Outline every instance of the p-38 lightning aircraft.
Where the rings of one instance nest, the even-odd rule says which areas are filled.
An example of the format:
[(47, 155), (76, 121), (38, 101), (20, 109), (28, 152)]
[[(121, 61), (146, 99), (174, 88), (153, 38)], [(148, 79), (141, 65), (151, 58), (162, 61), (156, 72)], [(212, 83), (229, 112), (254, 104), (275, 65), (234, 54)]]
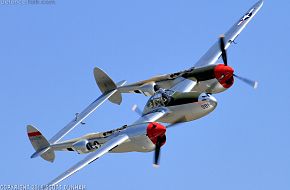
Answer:
[[(80, 154), (84, 154), (88, 153), (88, 156), (50, 182), (47, 187), (50, 185), (55, 185), (99, 158), (106, 153), (135, 152), (149, 152), (155, 150), (154, 161), (155, 166), (159, 165), (160, 150), (166, 141), (166, 129), (178, 123), (195, 120), (208, 114), (214, 110), (217, 105), (217, 101), (211, 94), (222, 92), (232, 86), (235, 76), (253, 87), (257, 87), (257, 82), (235, 75), (233, 69), (227, 65), (227, 59), (226, 50), (253, 17), (259, 10), (263, 4), (263, 1), (259, 1), (223, 36), (209, 50), (197, 63), (193, 68), (185, 71), (156, 77), (129, 85), (125, 85), (126, 81), (122, 81), (116, 84), (113, 81), (105, 72), (98, 68), (94, 68), (94, 75), (96, 82), (103, 94), (99, 97), (80, 113), (76, 115), (74, 119), (49, 140), (46, 139), (39, 130), (31, 125), (27, 125), (27, 134), (36, 152), (30, 157), (34, 158), (40, 156), (45, 160), (53, 162), (55, 158), (55, 151), (74, 151)], [(120, 105), (122, 101), (121, 93), (131, 93), (129, 92), (142, 93), (150, 97), (142, 112), (135, 109), (142, 116), (131, 125), (125, 125), (119, 128), (113, 130), (97, 133), (88, 134), (81, 137), (64, 141), (59, 141), (92, 113), (96, 109), (107, 100)], [(221, 55), (225, 64), (213, 65)], [(166, 126), (159, 123), (170, 123)]]

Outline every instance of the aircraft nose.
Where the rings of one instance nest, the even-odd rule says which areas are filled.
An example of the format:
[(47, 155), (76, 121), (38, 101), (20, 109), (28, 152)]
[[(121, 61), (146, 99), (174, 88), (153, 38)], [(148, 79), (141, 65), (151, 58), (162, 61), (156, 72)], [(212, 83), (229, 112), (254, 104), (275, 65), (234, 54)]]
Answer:
[(209, 94), (203, 93), (199, 96), (199, 101), (208, 101), (211, 105), (216, 106), (217, 105), (217, 101), (215, 97)]

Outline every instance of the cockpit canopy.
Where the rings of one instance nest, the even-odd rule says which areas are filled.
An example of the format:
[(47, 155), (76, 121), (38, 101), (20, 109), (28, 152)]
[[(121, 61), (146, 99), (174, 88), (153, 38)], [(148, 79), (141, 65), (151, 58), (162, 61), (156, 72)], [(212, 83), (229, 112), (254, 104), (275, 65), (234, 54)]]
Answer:
[(160, 89), (149, 99), (144, 109), (144, 111), (146, 111), (154, 109), (160, 107), (166, 107), (185, 104), (191, 103), (198, 102), (200, 94), (202, 93), (196, 92), (184, 92), (186, 93), (171, 91), (173, 90), (166, 90)]
[(151, 97), (148, 101), (145, 107), (152, 109), (152, 108), (161, 107), (167, 106), (170, 102), (172, 98), (172, 96), (175, 92), (171, 90), (165, 90), (161, 89)]

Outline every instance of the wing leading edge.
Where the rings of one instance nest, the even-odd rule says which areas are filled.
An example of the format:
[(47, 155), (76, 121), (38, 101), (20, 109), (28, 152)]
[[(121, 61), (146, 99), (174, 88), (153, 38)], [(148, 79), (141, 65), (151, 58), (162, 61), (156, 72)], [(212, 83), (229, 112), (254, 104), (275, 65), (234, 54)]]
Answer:
[(141, 116), (138, 120), (133, 123), (134, 124), (146, 123), (150, 122), (154, 122), (161, 118), (170, 112), (169, 111), (169, 110), (165, 108), (158, 108), (158, 109), (151, 111), (151, 112)]
[(110, 140), (104, 144), (98, 149), (94, 152), (89, 154), (89, 155), (79, 162), (73, 166), (63, 173), (53, 180), (48, 184), (45, 186), (48, 188), (51, 186), (55, 185), (62, 181), (76, 172), (80, 170), (89, 164), (93, 162), (117, 146), (123, 143), (130, 138), (126, 135), (120, 135)]
[[(57, 142), (67, 134), (73, 129), (87, 117), (93, 112), (102, 104), (113, 95), (117, 92), (117, 89), (115, 89), (108, 92), (106, 92), (99, 97), (94, 101), (80, 113), (76, 115), (76, 118), (74, 119), (69, 123), (54, 136), (49, 140), (50, 144), (53, 144)], [(122, 81), (117, 84), (118, 88), (119, 86), (123, 86), (126, 82), (127, 81)]]

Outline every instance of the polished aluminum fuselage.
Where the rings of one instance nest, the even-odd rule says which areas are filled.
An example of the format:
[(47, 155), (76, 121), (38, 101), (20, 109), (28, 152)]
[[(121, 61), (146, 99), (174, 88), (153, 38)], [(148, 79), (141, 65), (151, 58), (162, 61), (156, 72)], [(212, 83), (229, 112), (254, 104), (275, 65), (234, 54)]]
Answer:
[[(129, 139), (120, 145), (112, 149), (110, 152), (116, 153), (125, 152), (147, 152), (152, 151), (156, 148), (154, 144), (149, 138), (147, 133), (147, 129), (148, 123), (141, 124), (136, 124), (128, 126), (124, 126), (120, 128), (109, 131), (98, 133), (92, 133), (79, 138), (73, 139), (52, 145), (51, 148), (57, 151), (75, 151), (81, 153), (86, 153), (93, 152), (105, 143), (111, 139), (119, 135), (125, 134), (129, 136)], [(216, 108), (217, 104), (216, 100), (212, 95), (202, 93), (196, 102), (179, 105), (165, 107), (168, 109), (168, 114), (156, 121), (166, 123), (185, 122), (195, 120), (204, 116), (208, 114)], [(90, 144), (93, 148), (84, 152), (80, 152), (75, 145), (82, 142)], [(149, 112), (155, 110), (143, 110)]]
[(194, 103), (180, 105), (167, 107), (170, 111), (171, 113), (165, 116), (158, 120), (156, 121), (160, 122), (169, 123), (173, 123), (178, 120), (178, 122), (186, 122), (195, 120), (207, 115), (215, 109), (217, 105), (217, 102), (213, 100), (213, 101), (194, 102)]
[(82, 136), (83, 137), (73, 139), (52, 145), (51, 147), (55, 150), (58, 151), (77, 151), (73, 145), (77, 142), (86, 141), (95, 146), (94, 149), (82, 153), (87, 153), (95, 151), (98, 148), (111, 139), (119, 135), (125, 134), (129, 136), (129, 139), (122, 144), (116, 147), (109, 152), (144, 152), (153, 151), (155, 147), (155, 146), (148, 137), (147, 134), (147, 127), (148, 123), (144, 123), (144, 124), (133, 125), (124, 127), (121, 129), (117, 129), (109, 131), (98, 133), (93, 133)]
[[(169, 96), (168, 101), (165, 101), (164, 104), (168, 110), (168, 114), (164, 115), (164, 116), (157, 120), (157, 122), (169, 123), (184, 122), (192, 121), (200, 118), (207, 115), (215, 109), (217, 105), (217, 101), (214, 96), (204, 93), (192, 93), (194, 92), (183, 93), (174, 92), (171, 95), (169, 91)], [(154, 112), (154, 110), (158, 109), (158, 105), (154, 107), (152, 107), (154, 100), (158, 100), (157, 104), (158, 103), (165, 99), (160, 97), (154, 99), (153, 95), (148, 101), (144, 108), (143, 113), (148, 114), (146, 113)]]

